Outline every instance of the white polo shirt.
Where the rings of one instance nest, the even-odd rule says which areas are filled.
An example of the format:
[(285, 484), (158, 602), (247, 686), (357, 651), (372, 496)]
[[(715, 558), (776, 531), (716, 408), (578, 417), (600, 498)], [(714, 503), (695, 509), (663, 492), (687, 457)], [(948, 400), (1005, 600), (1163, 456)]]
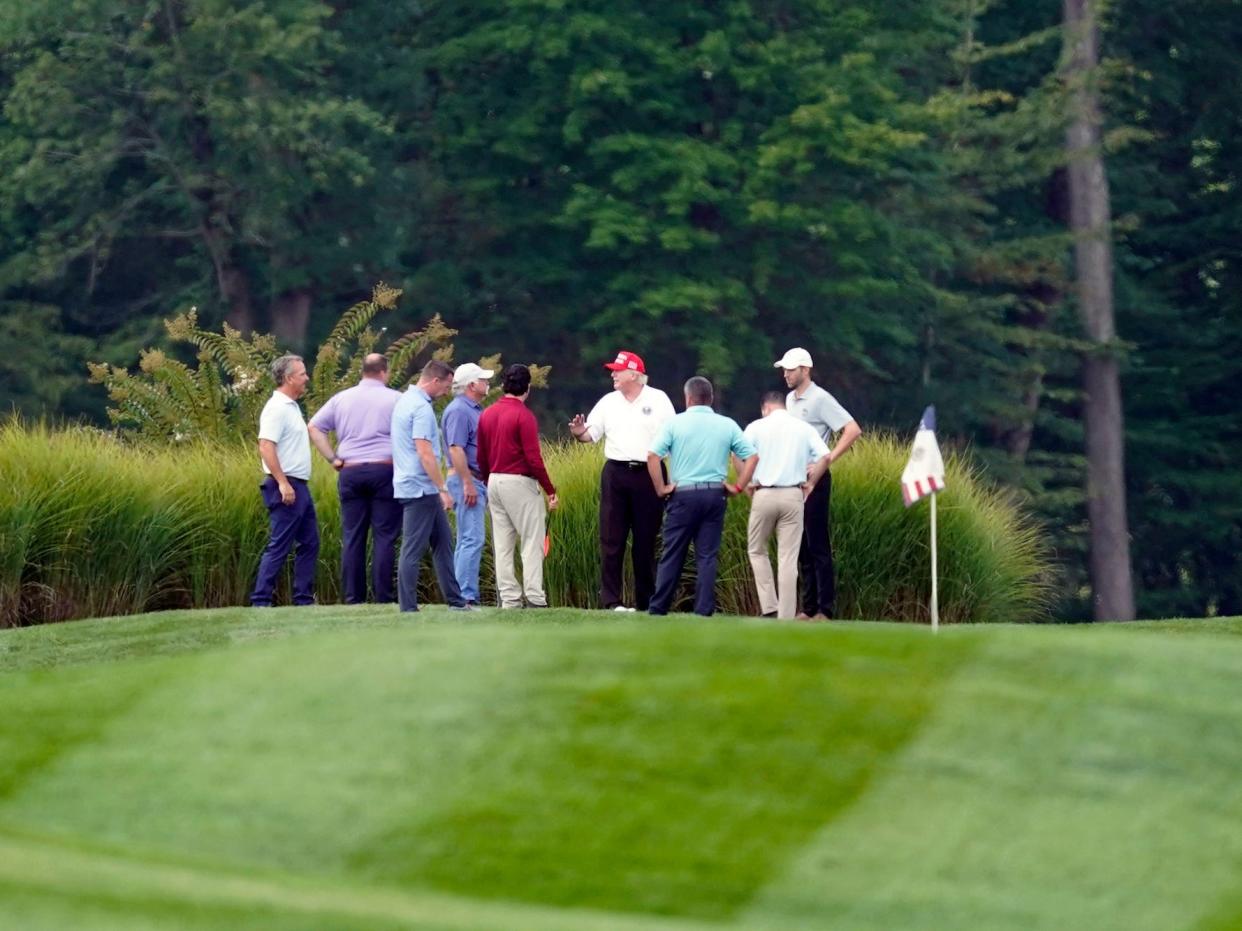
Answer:
[[(260, 416), (258, 438), (275, 443), (278, 462), (287, 477), (310, 480), (312, 459), (308, 429), (297, 402), (280, 391), (275, 391), (264, 407)], [(263, 471), (270, 475), (270, 470), (261, 459)]]
[(667, 394), (646, 384), (633, 401), (627, 401), (619, 389), (607, 394), (594, 406), (586, 420), (588, 435), (592, 442), (598, 442), (602, 436), (605, 441), (604, 452), (608, 460), (646, 462), (648, 453), (662, 426), (677, 414)]
[(787, 410), (778, 409), (748, 425), (743, 433), (757, 449), (759, 460), (752, 480), (762, 487), (789, 487), (803, 484), (807, 479), (807, 467), (828, 453), (828, 447), (815, 429), (809, 424), (790, 414)]
[(844, 407), (828, 392), (811, 381), (799, 399), (794, 391), (788, 392), (786, 402), (788, 412), (796, 418), (800, 418), (814, 428), (823, 440), (827, 441), (831, 434), (839, 431), (847, 424), (854, 419)]

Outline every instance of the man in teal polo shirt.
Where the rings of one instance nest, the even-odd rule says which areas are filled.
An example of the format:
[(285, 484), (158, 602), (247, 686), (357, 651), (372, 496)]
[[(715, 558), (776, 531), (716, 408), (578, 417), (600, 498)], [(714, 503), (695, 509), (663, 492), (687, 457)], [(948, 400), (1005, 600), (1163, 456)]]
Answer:
[[(668, 499), (663, 528), (663, 553), (657, 570), (656, 589), (648, 609), (651, 615), (666, 615), (674, 598), (690, 543), (694, 542), (697, 572), (694, 612), (709, 617), (715, 609), (714, 587), (727, 498), (748, 485), (758, 461), (757, 452), (735, 421), (712, 411), (713, 387), (708, 379), (695, 375), (684, 386), (686, 411), (665, 423), (648, 454), (648, 469), (656, 493)], [(731, 452), (743, 461), (736, 486), (725, 483)], [(671, 484), (664, 481), (660, 466), (667, 454)]]

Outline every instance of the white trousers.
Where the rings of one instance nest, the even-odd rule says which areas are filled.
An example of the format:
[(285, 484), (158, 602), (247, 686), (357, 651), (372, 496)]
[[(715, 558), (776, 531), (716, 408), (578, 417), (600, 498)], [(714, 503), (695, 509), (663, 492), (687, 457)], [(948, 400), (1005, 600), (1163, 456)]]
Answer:
[[(493, 473), (488, 478), (488, 504), (492, 519), (497, 589), (501, 608), (521, 608), (523, 595), (530, 607), (546, 607), (547, 601), (543, 586), (543, 542), (546, 531), (546, 505), (538, 482), (533, 478), (513, 474)], [(518, 581), (514, 560), (518, 542), (521, 546), (522, 584)]]
[[(798, 487), (786, 488), (759, 488), (753, 494), (748, 525), (748, 554), (756, 583), (761, 613), (791, 619), (795, 617), (797, 606), (798, 559), (803, 529), (804, 502), (802, 489)], [(772, 569), (768, 554), (768, 542), (774, 530), (777, 536), (778, 566), (778, 586), (774, 585)]]

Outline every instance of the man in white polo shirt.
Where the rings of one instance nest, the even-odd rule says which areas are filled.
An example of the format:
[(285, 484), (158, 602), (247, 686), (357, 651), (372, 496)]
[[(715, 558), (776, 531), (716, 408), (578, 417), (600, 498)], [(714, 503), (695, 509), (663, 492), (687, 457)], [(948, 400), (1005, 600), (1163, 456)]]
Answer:
[(260, 486), (263, 502), (269, 513), (270, 538), (262, 556), (254, 589), (250, 596), (251, 605), (270, 608), (277, 579), (290, 549), (296, 545), (292, 599), (294, 605), (314, 604), (314, 584), (319, 544), (317, 517), (308, 484), (311, 472), (311, 451), (308, 430), (297, 401), (305, 392), (309, 379), (303, 360), (297, 355), (284, 355), (271, 363), (271, 372), (277, 387), (261, 413), (258, 434), (258, 445), (263, 469), (267, 476)]
[(655, 548), (665, 504), (655, 492), (647, 472), (647, 455), (662, 426), (677, 414), (666, 393), (648, 385), (644, 362), (637, 354), (623, 349), (606, 368), (611, 370), (614, 391), (604, 396), (585, 419), (579, 413), (569, 424), (571, 434), (580, 442), (597, 442), (603, 437), (606, 462), (601, 478), (600, 501), (601, 573), (600, 604), (605, 609), (623, 611), (635, 609), (623, 605), (623, 569), (627, 537), (632, 536), (632, 560), (635, 577), (636, 610), (647, 610), (655, 587)]
[[(797, 610), (798, 559), (804, 523), (804, 503), (828, 468), (829, 450), (817, 431), (807, 423), (787, 413), (785, 397), (781, 392), (768, 392), (762, 397), (761, 408), (762, 417), (747, 426), (744, 435), (755, 446), (759, 459), (749, 491), (753, 495), (748, 524), (748, 554), (755, 578), (761, 614), (766, 617), (794, 618)], [(768, 553), (768, 544), (774, 530), (777, 537), (778, 563), (778, 586), (774, 584)]]
[[(835, 578), (831, 541), (830, 515), (831, 471), (825, 473), (805, 502), (803, 535), (799, 561), (800, 599), (802, 607), (798, 618), (820, 620), (833, 617), (835, 606)], [(811, 425), (827, 444), (833, 432), (841, 434), (829, 453), (829, 466), (843, 455), (861, 434), (860, 426), (834, 397), (811, 380), (812, 358), (804, 348), (793, 348), (773, 365), (782, 370), (789, 392), (785, 402), (789, 413)]]

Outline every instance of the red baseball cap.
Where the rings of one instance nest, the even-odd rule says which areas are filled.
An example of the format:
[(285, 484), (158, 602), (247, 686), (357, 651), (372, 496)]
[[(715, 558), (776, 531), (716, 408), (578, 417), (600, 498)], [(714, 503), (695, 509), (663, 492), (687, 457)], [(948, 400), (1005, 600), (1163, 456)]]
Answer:
[(615, 371), (626, 370), (645, 374), (645, 366), (643, 360), (636, 354), (631, 351), (622, 350), (618, 353), (616, 358), (613, 362), (605, 363), (605, 368)]

